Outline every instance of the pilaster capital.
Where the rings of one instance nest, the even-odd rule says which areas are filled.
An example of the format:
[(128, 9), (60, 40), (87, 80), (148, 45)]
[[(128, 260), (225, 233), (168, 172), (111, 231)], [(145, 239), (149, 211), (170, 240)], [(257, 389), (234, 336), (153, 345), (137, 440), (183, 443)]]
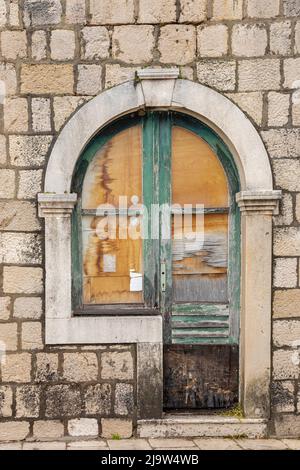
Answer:
[(281, 190), (264, 190), (266, 191), (260, 190), (262, 191), (243, 191), (239, 192), (236, 196), (236, 200), (242, 213), (242, 214), (255, 213), (259, 213), (265, 215), (273, 215), (278, 213), (279, 202), (282, 196)]
[(75, 205), (77, 201), (77, 194), (75, 193), (64, 194), (46, 193), (39, 193), (38, 196), (38, 200), (39, 216), (44, 218), (53, 216), (64, 217), (68, 217), (71, 215)]

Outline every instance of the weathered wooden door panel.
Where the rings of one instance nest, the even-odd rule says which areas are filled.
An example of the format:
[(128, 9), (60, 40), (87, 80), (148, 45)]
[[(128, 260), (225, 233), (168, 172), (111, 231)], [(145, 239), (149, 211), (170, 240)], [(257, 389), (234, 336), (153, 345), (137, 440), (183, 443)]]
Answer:
[(164, 345), (164, 406), (165, 410), (186, 409), (210, 409), (227, 408), (235, 404), (238, 400), (238, 361), (239, 355), (238, 346), (224, 345)]

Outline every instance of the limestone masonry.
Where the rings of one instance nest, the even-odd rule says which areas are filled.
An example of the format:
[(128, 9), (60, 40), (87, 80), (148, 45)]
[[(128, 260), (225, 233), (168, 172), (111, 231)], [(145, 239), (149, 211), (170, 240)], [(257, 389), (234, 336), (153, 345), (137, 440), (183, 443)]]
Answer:
[(300, 0), (0, 0), (0, 318), (0, 345), (6, 343), (6, 358), (0, 369), (0, 441), (32, 439), (43, 440), (57, 440), (67, 435), (72, 438), (101, 437), (110, 439), (115, 433), (125, 439), (135, 434), (137, 398), (136, 369), (136, 345), (46, 346), (44, 326), (44, 222), (37, 214), (37, 193), (43, 192), (43, 178), (50, 151), (61, 129), (77, 109), (104, 90), (134, 78), (138, 69), (148, 67), (180, 67), (180, 77), (206, 85), (225, 95), (243, 110), (259, 132), (267, 148), (274, 176), (274, 188), (284, 191), (279, 214), (273, 217), (273, 288), (271, 421), (267, 432), (276, 437), (300, 436), (300, 109)]

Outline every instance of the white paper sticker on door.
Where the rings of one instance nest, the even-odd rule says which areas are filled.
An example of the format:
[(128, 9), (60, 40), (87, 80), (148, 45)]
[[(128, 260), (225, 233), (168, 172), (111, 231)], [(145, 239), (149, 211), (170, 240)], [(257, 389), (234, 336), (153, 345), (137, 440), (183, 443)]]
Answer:
[(134, 271), (135, 270), (130, 270), (130, 291), (133, 292), (138, 292), (142, 291), (142, 274)]
[(116, 272), (116, 255), (108, 254), (104, 254), (103, 257), (103, 272)]

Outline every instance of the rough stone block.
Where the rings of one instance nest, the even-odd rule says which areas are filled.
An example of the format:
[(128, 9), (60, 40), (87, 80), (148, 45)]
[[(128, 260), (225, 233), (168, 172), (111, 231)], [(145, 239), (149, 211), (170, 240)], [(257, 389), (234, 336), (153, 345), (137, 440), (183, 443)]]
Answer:
[(276, 90), (280, 88), (280, 60), (276, 59), (253, 59), (251, 60), (244, 60), (239, 62), (238, 71), (238, 83), (239, 91), (253, 91)]
[(11, 60), (15, 60), (19, 58), (26, 58), (27, 54), (27, 39), (25, 31), (17, 31), (3, 31), (1, 34), (1, 47), (2, 55), (7, 59)]
[(105, 85), (106, 89), (111, 87), (135, 78), (135, 73), (136, 69), (133, 67), (122, 67), (121, 65), (117, 64), (107, 64), (106, 66), (105, 81)]
[(47, 39), (46, 32), (42, 30), (33, 31), (32, 36), (31, 55), (33, 60), (39, 61), (46, 58), (47, 56)]
[(15, 354), (8, 354), (6, 357), (6, 361), (1, 365), (2, 379), (3, 382), (12, 382), (25, 383), (31, 381), (31, 354), (27, 353), (19, 353)]
[(8, 320), (10, 316), (11, 302), (11, 298), (8, 296), (4, 296), (6, 297), (0, 297), (0, 320)]
[(115, 391), (115, 403), (114, 410), (116, 415), (125, 415), (123, 416), (131, 415), (133, 411), (134, 401), (133, 387), (131, 384), (121, 383), (117, 383)]
[(257, 0), (248, 0), (247, 3), (247, 12), (249, 17), (256, 18), (270, 18), (275, 17), (279, 15), (280, 1), (281, 0), (263, 0), (265, 1)]
[(45, 421), (34, 421), (33, 428), (33, 437), (39, 440), (44, 440), (48, 439), (52, 440), (55, 439), (59, 439), (64, 436), (64, 426), (60, 421), (56, 420), (49, 420)]
[(274, 224), (275, 226), (282, 225), (288, 225), (292, 224), (294, 215), (293, 214), (293, 199), (291, 195), (291, 194), (283, 192), (282, 198), (279, 205), (279, 215), (273, 217)]
[(20, 133), (28, 131), (28, 111), (27, 100), (24, 98), (6, 98), (4, 105), (4, 131), (8, 133)]
[(3, 289), (5, 293), (34, 294), (39, 294), (43, 292), (43, 269), (36, 267), (5, 266), (3, 272), (4, 270), (4, 276)]
[(284, 15), (289, 16), (299, 16), (300, 14), (300, 0), (283, 0)]
[(55, 25), (60, 23), (62, 14), (62, 6), (60, 0), (24, 0), (24, 22), (26, 27), (32, 26), (51, 25)]
[(131, 354), (128, 350), (128, 352), (105, 352), (101, 354), (101, 375), (102, 379), (108, 379), (129, 380), (133, 379), (133, 359)]
[(260, 92), (250, 92), (246, 93), (228, 93), (227, 96), (228, 98), (240, 107), (240, 109), (250, 116), (254, 120), (256, 124), (261, 125), (262, 121), (263, 109), (263, 94)]
[(262, 132), (262, 137), (265, 143), (271, 158), (296, 158), (300, 156), (300, 129), (271, 129), (271, 130)]
[(237, 20), (243, 18), (243, 0), (213, 0), (213, 20)]
[(111, 384), (100, 384), (88, 386), (85, 393), (85, 409), (87, 415), (109, 415), (111, 412)]
[(40, 412), (40, 398), (41, 390), (39, 386), (33, 385), (24, 385), (26, 386), (17, 387), (16, 394), (16, 417), (19, 418), (25, 417), (30, 418), (38, 417)]
[(66, 0), (66, 23), (71, 24), (84, 24), (86, 21), (86, 4), (85, 0)]
[(289, 115), (290, 97), (288, 94), (286, 94), (275, 92), (270, 92), (268, 96), (268, 125), (272, 127), (273, 126), (285, 126), (288, 122)]
[(182, 22), (198, 23), (206, 20), (207, 16), (206, 5), (206, 0), (181, 0), (180, 5), (180, 14), (179, 21)]
[(16, 422), (10, 421), (8, 422), (4, 422), (0, 423), (0, 432), (1, 440), (4, 441), (20, 441), (25, 439), (29, 434), (29, 426), (30, 426), (29, 422), (22, 421)]
[(46, 392), (46, 417), (58, 418), (80, 416), (81, 414), (81, 401), (80, 390), (78, 386), (74, 385), (56, 385), (47, 387)]
[(285, 59), (283, 64), (284, 74), (284, 82), (283, 86), (286, 88), (295, 89), (299, 89), (300, 64), (300, 58), (288, 58), (290, 59)]
[(78, 74), (77, 93), (83, 95), (96, 95), (101, 92), (102, 86), (102, 66), (93, 64), (91, 65), (84, 65), (82, 64), (78, 66)]
[(273, 378), (278, 380), (289, 379), (299, 379), (299, 361), (298, 352), (293, 350), (288, 350), (281, 349), (273, 351)]
[(6, 141), (6, 136), (2, 135), (0, 135), (0, 165), (5, 165), (7, 162), (7, 158)]
[(14, 351), (17, 349), (18, 343), (17, 323), (0, 323), (0, 342), (4, 344), (5, 346), (5, 350), (8, 351)]
[(12, 264), (40, 264), (42, 261), (42, 241), (39, 235), (35, 234), (17, 233), (6, 232), (2, 234), (1, 238), (0, 249), (1, 254), (1, 243), (3, 248), (3, 263)]
[(109, 438), (109, 439), (116, 435), (120, 436), (122, 438), (130, 438), (132, 435), (132, 422), (131, 420), (123, 419), (115, 419), (103, 418), (102, 420), (101, 418), (102, 436), (104, 438)]
[(94, 24), (119, 24), (134, 23), (134, 0), (115, 0), (112, 2), (109, 0), (102, 0), (100, 3), (99, 0), (90, 0), (90, 4), (91, 22)]
[[(300, 415), (290, 414), (278, 414), (274, 416), (275, 433), (278, 438), (283, 437), (293, 437), (300, 438)], [(299, 5), (299, 12), (300, 10), (300, 3)], [(294, 1), (290, 0), (288, 1)]]
[(36, 356), (36, 362), (35, 381), (40, 383), (45, 382), (53, 382), (57, 381), (59, 377), (58, 370), (58, 355), (54, 353), (38, 353)]
[(67, 120), (81, 105), (85, 103), (87, 99), (86, 97), (68, 96), (61, 97), (54, 97), (53, 104), (54, 114), (54, 118), (55, 130), (58, 132)]
[(5, 199), (10, 199), (14, 197), (15, 191), (15, 171), (13, 170), (4, 169), (0, 169), (0, 198)]
[(79, 418), (81, 419), (74, 419), (69, 421), (68, 424), (68, 431), (70, 436), (75, 437), (98, 437), (99, 432), (97, 419), (83, 418)]
[(274, 256), (300, 256), (300, 234), (296, 227), (289, 227), (285, 228), (276, 228), (274, 232)]
[(73, 31), (69, 30), (53, 30), (51, 34), (50, 49), (51, 47), (51, 59), (61, 61), (70, 60), (74, 58), (75, 50), (75, 35)]
[(298, 21), (295, 26), (295, 41), (294, 50), (295, 54), (300, 54), (300, 21)]
[(277, 320), (273, 322), (273, 342), (276, 347), (286, 347), (284, 346), (293, 347), (300, 346), (300, 311), (298, 320)]
[(50, 99), (46, 98), (33, 98), (31, 101), (32, 123), (32, 127), (34, 132), (51, 132), (51, 110)]
[(274, 287), (291, 288), (297, 286), (297, 258), (275, 258), (274, 277)]
[(219, 25), (200, 26), (197, 31), (198, 33), (198, 47), (199, 55), (203, 57), (219, 57), (227, 54), (228, 48), (228, 29), (226, 25), (218, 24)]
[(35, 205), (30, 202), (16, 201), (12, 201), (6, 202), (2, 201), (0, 204), (0, 229), (3, 231), (35, 231), (40, 229), (40, 225), (36, 215), (36, 210)]
[(16, 70), (14, 65), (9, 63), (4, 63), (0, 64), (0, 80), (4, 81), (6, 96), (14, 95), (16, 92), (17, 83)]
[(19, 182), (18, 193), (17, 195), (18, 199), (36, 199), (38, 193), (42, 191), (43, 170), (21, 170), (19, 173)]
[(17, 318), (34, 319), (39, 319), (42, 314), (42, 299), (39, 297), (20, 297), (15, 300), (14, 307), (14, 311), (13, 316)]
[(22, 332), (21, 336), (22, 342), (22, 349), (25, 350), (29, 350), (42, 349), (43, 347), (42, 331), (41, 326), (42, 326), (40, 322), (23, 322), (22, 325)]
[(252, 57), (263, 56), (266, 52), (268, 39), (267, 36), (267, 30), (263, 25), (259, 24), (238, 24), (233, 26), (232, 35), (232, 50), (233, 54), (237, 56), (248, 57)]
[(273, 160), (273, 166), (276, 185), (285, 190), (290, 191), (300, 191), (300, 161), (293, 159), (286, 159), (282, 160)]
[(198, 79), (201, 84), (207, 85), (217, 89), (221, 91), (231, 91), (235, 89), (235, 84), (236, 80), (235, 76), (236, 68), (236, 63), (233, 61), (220, 61), (215, 60), (207, 62), (203, 61), (197, 64), (197, 73)]
[(152, 0), (150, 3), (149, 0), (139, 0), (139, 10), (138, 23), (168, 23), (176, 21), (176, 0)]
[(286, 55), (290, 54), (291, 50), (291, 21), (282, 21), (280, 22), (276, 22), (270, 25), (270, 50), (272, 54), (279, 55)]
[(52, 136), (41, 136), (9, 136), (9, 150), (11, 162), (14, 166), (23, 167), (40, 167), (45, 163), (45, 159), (51, 143), (53, 138)]
[(295, 389), (293, 381), (277, 381), (272, 383), (272, 392), (271, 401), (274, 408), (277, 413), (288, 412), (293, 412), (295, 407), (294, 404), (294, 395)]
[(114, 59), (120, 60), (126, 63), (134, 63), (139, 64), (148, 62), (152, 60), (152, 51), (154, 47), (154, 30), (153, 26), (147, 25), (130, 25), (128, 26), (118, 26), (114, 28), (112, 40), (112, 54)]
[(94, 380), (97, 380), (98, 374), (98, 364), (97, 357), (95, 353), (65, 353), (64, 356), (63, 371), (63, 375), (64, 379), (68, 381), (81, 382), (86, 382)]
[[(0, 386), (0, 417), (1, 417), (5, 418), (13, 416), (12, 415), (13, 395), (12, 388), (9, 386)], [(0, 439), (1, 441), (1, 436)]]
[(160, 61), (163, 63), (175, 63), (178, 65), (184, 65), (195, 60), (196, 50), (196, 28), (191, 25), (165, 25), (161, 29), (158, 45), (158, 49), (160, 53)]
[(7, 11), (6, 4), (5, 0), (1, 0), (0, 3), (0, 27), (2, 27), (6, 25), (7, 21)]
[(300, 317), (300, 289), (289, 289), (287, 290), (276, 290), (274, 294), (273, 307), (273, 318), (285, 318)]
[(91, 60), (104, 59), (109, 57), (110, 42), (110, 38), (109, 33), (107, 28), (103, 26), (89, 26), (84, 28), (83, 28), (81, 33), (84, 53), (83, 51), (83, 58), (87, 60)]
[(70, 64), (33, 64), (35, 65), (23, 64), (21, 70), (21, 93), (26, 95), (31, 94), (37, 95), (44, 94), (72, 94), (74, 85), (73, 66)]

